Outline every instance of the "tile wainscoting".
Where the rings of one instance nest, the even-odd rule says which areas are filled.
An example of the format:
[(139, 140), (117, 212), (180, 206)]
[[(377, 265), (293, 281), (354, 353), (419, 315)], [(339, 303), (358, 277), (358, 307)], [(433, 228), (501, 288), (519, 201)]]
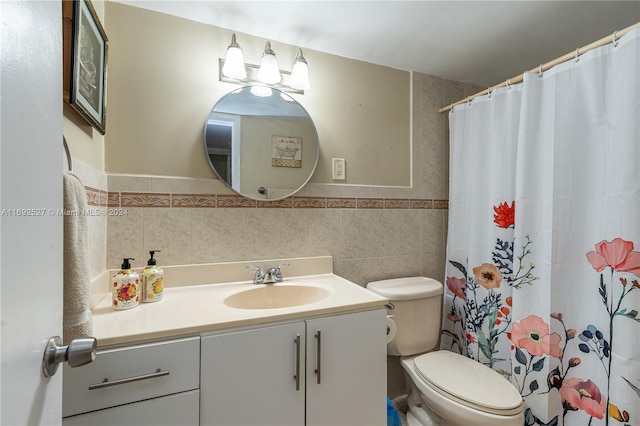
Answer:
[(258, 201), (232, 194), (205, 194), (157, 192), (101, 191), (94, 190), (107, 198), (107, 268), (117, 268), (124, 257), (134, 257), (134, 266), (143, 266), (150, 249), (162, 250), (157, 256), (161, 264), (177, 265), (322, 255), (333, 255), (335, 272), (363, 286), (370, 281), (404, 275), (427, 275), (442, 280), (443, 249), (446, 237), (447, 200), (399, 198), (316, 196), (295, 196), (275, 201)]

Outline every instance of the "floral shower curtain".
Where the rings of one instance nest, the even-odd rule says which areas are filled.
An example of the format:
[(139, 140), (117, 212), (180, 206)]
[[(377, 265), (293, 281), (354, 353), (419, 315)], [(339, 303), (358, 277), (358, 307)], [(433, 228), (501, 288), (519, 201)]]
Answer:
[(640, 425), (640, 221), (640, 31), (635, 30), (615, 42), (540, 74), (527, 73), (521, 85), (504, 88), (455, 108), (450, 115), (451, 149), (449, 227), (443, 326), (441, 348), (460, 352), (502, 373), (520, 392), (526, 404), (525, 425)]

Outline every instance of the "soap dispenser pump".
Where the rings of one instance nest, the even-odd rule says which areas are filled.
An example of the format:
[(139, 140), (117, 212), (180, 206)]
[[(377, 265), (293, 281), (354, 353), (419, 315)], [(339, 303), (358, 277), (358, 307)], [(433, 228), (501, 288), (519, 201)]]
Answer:
[(142, 279), (142, 291), (141, 295), (142, 302), (154, 302), (162, 300), (163, 296), (163, 270), (156, 265), (156, 260), (153, 255), (157, 252), (161, 252), (161, 250), (149, 250), (150, 258), (147, 263), (147, 267), (143, 270), (141, 275)]
[(119, 272), (115, 274), (112, 280), (112, 297), (113, 301), (112, 306), (114, 310), (123, 310), (132, 308), (138, 306), (140, 299), (140, 289), (139, 276), (137, 272), (133, 271), (130, 262), (134, 258), (124, 258)]

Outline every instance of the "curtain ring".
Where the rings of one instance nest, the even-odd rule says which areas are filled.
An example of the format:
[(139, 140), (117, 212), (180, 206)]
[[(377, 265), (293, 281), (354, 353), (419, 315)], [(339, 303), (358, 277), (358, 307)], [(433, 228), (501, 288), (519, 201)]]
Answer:
[(579, 52), (580, 48), (577, 48), (575, 52), (575, 62), (579, 62)]
[(617, 47), (618, 43), (616, 39), (616, 37), (617, 31), (614, 31), (612, 35), (612, 43), (614, 47)]
[(468, 97), (467, 98), (467, 105), (470, 106), (471, 106), (471, 102), (472, 98), (470, 96)]
[(492, 89), (494, 88), (490, 87), (488, 89), (488, 98), (491, 99), (492, 97), (492, 91), (493, 93)]
[(543, 76), (542, 65), (541, 63), (539, 66), (538, 73), (539, 77), (542, 77)]

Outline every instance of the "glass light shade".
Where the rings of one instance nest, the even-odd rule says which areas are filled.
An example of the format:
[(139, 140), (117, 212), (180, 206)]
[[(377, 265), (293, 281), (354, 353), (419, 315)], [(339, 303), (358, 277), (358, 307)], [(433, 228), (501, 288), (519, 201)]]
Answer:
[(308, 66), (306, 62), (301, 61), (297, 60), (294, 65), (292, 71), (289, 81), (289, 84), (292, 88), (301, 90), (310, 89), (310, 84), (308, 70)]
[(261, 81), (267, 84), (275, 84), (281, 82), (281, 77), (280, 73), (277, 59), (275, 54), (271, 48), (270, 42), (266, 41), (265, 50), (262, 58), (260, 68), (256, 77)]
[(280, 82), (281, 78), (280, 74), (277, 60), (275, 56), (270, 54), (263, 55), (260, 68), (258, 72), (258, 79), (263, 82), (267, 84), (275, 84)]
[(229, 78), (237, 79), (241, 80), (247, 78), (247, 74), (246, 72), (242, 50), (238, 47), (234, 47), (230, 46), (227, 50), (227, 52), (224, 64), (222, 71), (223, 75)]

